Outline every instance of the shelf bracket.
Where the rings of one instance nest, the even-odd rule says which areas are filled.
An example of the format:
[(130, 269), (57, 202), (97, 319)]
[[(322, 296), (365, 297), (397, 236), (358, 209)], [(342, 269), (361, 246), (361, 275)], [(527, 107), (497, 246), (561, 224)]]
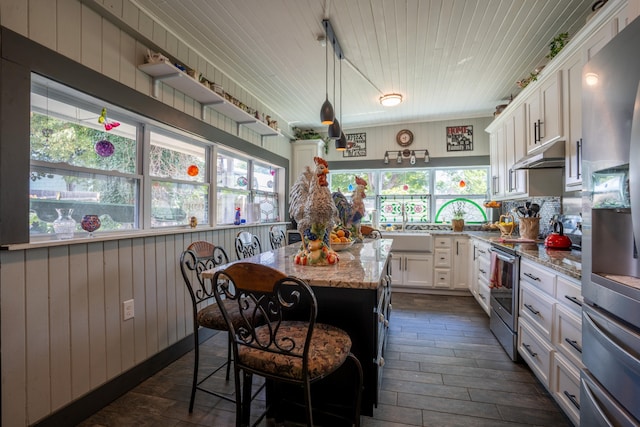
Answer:
[(209, 107), (217, 105), (224, 103), (224, 101), (213, 101), (215, 102), (201, 103), (200, 106), (200, 110), (201, 108), (200, 115), (200, 119), (203, 121), (205, 121), (205, 107)]
[(182, 73), (178, 71), (178, 72), (160, 76), (154, 77), (152, 77), (152, 93), (154, 98), (159, 98), (160, 90), (160, 83), (165, 80), (171, 79), (179, 77)]

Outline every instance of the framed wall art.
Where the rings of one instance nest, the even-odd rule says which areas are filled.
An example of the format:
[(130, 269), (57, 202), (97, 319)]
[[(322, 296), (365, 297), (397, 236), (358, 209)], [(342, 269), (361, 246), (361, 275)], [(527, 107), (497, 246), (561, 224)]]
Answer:
[(473, 126), (469, 125), (465, 125), (461, 126), (446, 127), (446, 138), (447, 150), (448, 152), (463, 151), (473, 151)]
[(362, 157), (366, 156), (366, 133), (353, 133), (351, 134), (346, 134), (347, 144), (347, 149), (343, 153), (343, 157)]

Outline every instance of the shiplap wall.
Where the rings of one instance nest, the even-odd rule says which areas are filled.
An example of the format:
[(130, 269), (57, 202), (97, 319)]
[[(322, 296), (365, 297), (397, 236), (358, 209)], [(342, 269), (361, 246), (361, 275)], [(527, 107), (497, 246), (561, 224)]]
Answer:
[[(2, 396), (2, 423), (4, 427), (23, 426), (32, 424), (175, 343), (192, 332), (190, 303), (178, 263), (181, 252), (193, 241), (204, 240), (223, 246), (231, 260), (235, 260), (234, 239), (240, 228), (226, 229), (106, 241), (90, 241), (44, 248), (0, 252), (0, 312)], [(269, 250), (268, 225), (245, 228), (260, 237), (264, 250)], [(135, 318), (127, 321), (122, 321), (122, 302), (129, 299), (135, 300)]]

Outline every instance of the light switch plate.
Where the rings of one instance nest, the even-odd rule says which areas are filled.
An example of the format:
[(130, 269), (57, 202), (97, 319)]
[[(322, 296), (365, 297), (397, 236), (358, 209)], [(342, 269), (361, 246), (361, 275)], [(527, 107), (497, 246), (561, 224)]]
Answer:
[(132, 318), (134, 318), (135, 313), (134, 310), (134, 301), (135, 300), (132, 299), (125, 301), (123, 303), (123, 320), (128, 320)]

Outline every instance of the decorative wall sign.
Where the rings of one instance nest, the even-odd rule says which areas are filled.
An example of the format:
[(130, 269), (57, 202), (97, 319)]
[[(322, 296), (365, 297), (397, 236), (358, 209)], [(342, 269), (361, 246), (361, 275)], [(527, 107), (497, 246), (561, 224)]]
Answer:
[(465, 125), (463, 126), (454, 126), (446, 128), (447, 150), (448, 152), (463, 151), (473, 151), (473, 126), (469, 125)]
[(346, 134), (347, 144), (347, 149), (343, 153), (343, 157), (362, 157), (366, 156), (366, 133), (354, 133), (352, 134)]

